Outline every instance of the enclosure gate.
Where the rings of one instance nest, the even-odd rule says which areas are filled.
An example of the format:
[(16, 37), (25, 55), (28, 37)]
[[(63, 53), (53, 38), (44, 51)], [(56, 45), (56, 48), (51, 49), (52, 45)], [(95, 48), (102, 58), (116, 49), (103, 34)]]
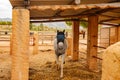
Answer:
[(113, 44), (118, 41), (118, 27), (108, 27), (110, 28), (106, 27), (105, 28), (101, 28), (100, 33), (100, 46), (105, 47), (107, 47), (111, 45), (112, 44)]

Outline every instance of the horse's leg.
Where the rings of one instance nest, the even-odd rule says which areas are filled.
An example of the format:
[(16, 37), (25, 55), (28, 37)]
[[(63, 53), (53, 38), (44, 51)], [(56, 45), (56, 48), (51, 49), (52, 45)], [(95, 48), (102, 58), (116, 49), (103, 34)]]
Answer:
[(56, 58), (56, 60), (57, 70), (59, 70), (59, 56), (55, 54)]
[(61, 64), (61, 73), (60, 77), (62, 78), (63, 76), (63, 64), (65, 61), (65, 54), (62, 54), (61, 57), (62, 57)]

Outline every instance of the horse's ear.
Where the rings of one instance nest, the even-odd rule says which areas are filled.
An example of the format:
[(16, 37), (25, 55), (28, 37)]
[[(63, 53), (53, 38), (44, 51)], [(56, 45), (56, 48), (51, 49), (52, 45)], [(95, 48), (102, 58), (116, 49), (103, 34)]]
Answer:
[(57, 30), (57, 34), (59, 31), (60, 30)]
[(65, 32), (65, 29), (62, 31)]

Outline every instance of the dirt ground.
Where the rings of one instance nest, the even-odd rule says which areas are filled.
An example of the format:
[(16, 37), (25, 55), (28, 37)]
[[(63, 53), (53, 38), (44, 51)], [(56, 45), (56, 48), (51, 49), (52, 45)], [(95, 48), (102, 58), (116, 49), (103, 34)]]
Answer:
[[(55, 58), (53, 48), (53, 46), (45, 47), (43, 49), (43, 45), (42, 48), (39, 49), (39, 53), (35, 55), (32, 54), (32, 47), (30, 47), (30, 54), (29, 58), (30, 64), (29, 73), (30, 77), (29, 75), (29, 80), (61, 80), (60, 77), (60, 71), (57, 70), (55, 64)], [(66, 60), (64, 61), (66, 61), (64, 65), (64, 76), (62, 80), (100, 80), (101, 76), (101, 65), (99, 65), (99, 72), (93, 72), (89, 70), (88, 70), (86, 62), (86, 47), (85, 45), (81, 45), (80, 50), (79, 56), (79, 60), (75, 62), (72, 61), (70, 56), (66, 56)], [(6, 47), (0, 47), (0, 80), (10, 80), (11, 62), (11, 57), (9, 53), (9, 47), (5, 46)], [(8, 44), (10, 43), (5, 43)], [(99, 60), (98, 62), (100, 62)]]

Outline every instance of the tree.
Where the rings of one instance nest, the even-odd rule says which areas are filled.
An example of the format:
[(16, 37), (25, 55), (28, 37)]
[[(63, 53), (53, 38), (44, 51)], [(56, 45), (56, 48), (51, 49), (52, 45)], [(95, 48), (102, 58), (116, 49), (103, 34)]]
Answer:
[(40, 25), (41, 29), (42, 32), (44, 30), (44, 26), (42, 22)]
[(72, 21), (66, 21), (66, 23), (68, 26), (72, 26)]
[(8, 22), (7, 20), (6, 25), (12, 25), (12, 24), (9, 20)]
[[(84, 19), (81, 19), (80, 24), (83, 28), (87, 28), (88, 26), (88, 22), (85, 22)], [(67, 21), (65, 22), (68, 26), (72, 26), (72, 21)]]
[(0, 25), (11, 25), (13, 24), (9, 21), (0, 21)]
[(88, 22), (82, 21), (81, 19), (80, 24), (83, 28), (87, 28), (88, 26)]
[(31, 22), (30, 24), (30, 29), (31, 31), (33, 26)]

